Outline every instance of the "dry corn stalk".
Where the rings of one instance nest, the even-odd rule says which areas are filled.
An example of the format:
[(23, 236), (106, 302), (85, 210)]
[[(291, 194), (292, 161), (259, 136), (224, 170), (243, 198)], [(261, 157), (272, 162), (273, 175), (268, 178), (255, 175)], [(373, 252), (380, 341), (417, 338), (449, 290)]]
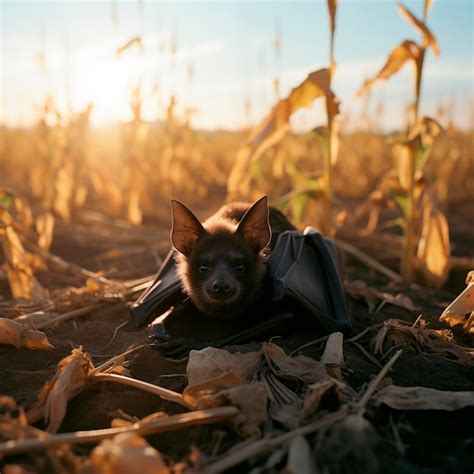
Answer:
[(3, 251), (6, 263), (7, 274), (12, 295), (15, 298), (21, 298), (34, 301), (45, 301), (48, 297), (48, 292), (45, 290), (34, 276), (29, 257), (23, 246), (19, 237), (11, 225), (6, 225), (4, 228), (0, 228), (0, 237), (2, 241)]

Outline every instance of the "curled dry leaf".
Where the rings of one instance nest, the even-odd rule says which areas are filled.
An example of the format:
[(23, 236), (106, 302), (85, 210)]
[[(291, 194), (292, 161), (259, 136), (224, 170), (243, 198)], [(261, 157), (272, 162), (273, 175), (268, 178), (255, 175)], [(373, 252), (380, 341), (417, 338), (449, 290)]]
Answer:
[(326, 378), (327, 374), (323, 364), (309, 357), (304, 356), (290, 357), (278, 346), (272, 343), (264, 343), (262, 348), (267, 361), (272, 371), (279, 377), (292, 380), (300, 380), (304, 382), (313, 383)]
[(420, 47), (413, 41), (409, 40), (405, 40), (392, 51), (382, 69), (378, 72), (374, 78), (367, 80), (359, 91), (357, 96), (361, 96), (368, 92), (377, 82), (388, 79), (399, 71), (407, 62), (412, 61), (416, 62), (420, 55)]
[(269, 115), (255, 127), (245, 145), (239, 150), (228, 181), (228, 190), (229, 196), (237, 196), (244, 180), (250, 162), (257, 159), (269, 148), (279, 142), (290, 128), (289, 120), (292, 114), (298, 109), (311, 106), (314, 100), (320, 97), (325, 98), (328, 123), (332, 123), (334, 118), (339, 112), (339, 102), (330, 87), (330, 71), (326, 69), (320, 69), (309, 74), (305, 80), (291, 91), (287, 98), (280, 100), (272, 109)]
[(420, 20), (407, 8), (403, 5), (399, 3), (398, 7), (400, 14), (418, 31), (423, 35), (423, 42), (425, 46), (430, 46), (435, 54), (438, 55), (440, 54), (440, 49), (436, 39), (433, 34), (424, 22)]
[(3, 233), (0, 233), (0, 238), (2, 239), (3, 251), (5, 256), (7, 272), (11, 292), (14, 298), (22, 298), (35, 301), (42, 301), (48, 298), (48, 292), (45, 290), (34, 276), (29, 260), (28, 255), (23, 246), (18, 235), (11, 226), (6, 226)]
[(474, 406), (474, 391), (464, 391), (460, 392), (444, 391), (423, 387), (403, 387), (390, 385), (380, 390), (374, 397), (374, 400), (377, 405), (384, 404), (392, 408), (400, 410), (439, 410), (452, 411), (464, 408), (470, 406)]
[(379, 353), (382, 354), (387, 351), (390, 347), (402, 345), (410, 345), (416, 351), (425, 351), (431, 353), (442, 355), (449, 354), (465, 363), (470, 365), (474, 364), (474, 359), (468, 350), (461, 346), (456, 345), (452, 340), (452, 334), (447, 330), (437, 330), (429, 329), (426, 322), (421, 318), (416, 326), (406, 322), (394, 319), (389, 319), (379, 331), (373, 339), (374, 349), (375, 354)]
[(303, 413), (304, 418), (308, 418), (316, 412), (324, 395), (332, 391), (335, 393), (340, 403), (348, 401), (354, 394), (352, 389), (344, 383), (334, 378), (329, 377), (325, 379), (308, 386), (308, 390), (305, 396), (304, 402)]
[(330, 335), (327, 342), (323, 353), (321, 358), (321, 362), (325, 367), (329, 375), (333, 376), (337, 378), (341, 378), (341, 368), (343, 364), (343, 334), (340, 332), (335, 332)]
[(192, 350), (189, 355), (189, 359), (186, 370), (189, 386), (195, 385), (202, 382), (215, 378), (227, 372), (232, 372), (238, 375), (244, 380), (253, 374), (257, 369), (261, 362), (261, 355), (259, 352), (241, 353), (231, 353), (225, 350), (209, 347), (199, 351)]
[(47, 382), (40, 393), (36, 404), (31, 408), (27, 414), (28, 420), (33, 423), (44, 417), (48, 423), (47, 430), (50, 433), (54, 433), (58, 430), (65, 415), (68, 401), (77, 395), (84, 387), (89, 373), (93, 366), (88, 354), (80, 349), (73, 349), (70, 355), (61, 360), (58, 365), (58, 371), (52, 380)]
[[(205, 409), (228, 405), (230, 404), (240, 409), (240, 413), (230, 421), (243, 436), (248, 436), (256, 433), (260, 424), (267, 418), (267, 392), (265, 384), (261, 382), (247, 383), (240, 371), (234, 368), (225, 372), (212, 379), (208, 379), (202, 382), (187, 386), (183, 393), (183, 399), (187, 405), (196, 409)], [(218, 350), (222, 361), (225, 357), (229, 362), (231, 354), (227, 352), (228, 356), (222, 355), (223, 350)], [(209, 356), (209, 350), (205, 357)]]
[(171, 472), (165, 463), (160, 453), (154, 448), (147, 443), (145, 439), (134, 433), (122, 433), (109, 440), (104, 440), (90, 453), (90, 460), (94, 473), (101, 474), (167, 474)]
[(434, 206), (431, 200), (426, 200), (424, 205), (421, 235), (417, 251), (417, 257), (419, 268), (425, 280), (430, 286), (437, 287), (441, 287), (446, 281), (449, 275), (450, 267), (449, 256), (450, 258), (450, 248), (449, 227), (445, 215)]
[(40, 349), (53, 349), (53, 346), (49, 342), (45, 334), (42, 332), (29, 329), (21, 324), (19, 322), (4, 318), (0, 318), (0, 344), (7, 344), (15, 346), (17, 348), (26, 348), (35, 350)]
[(246, 384), (229, 388), (221, 392), (220, 396), (226, 398), (230, 404), (240, 409), (240, 413), (230, 420), (230, 421), (240, 434), (244, 436), (250, 436), (258, 433), (259, 427), (267, 418), (267, 413), (268, 397), (265, 384), (261, 382)]
[(474, 334), (474, 271), (470, 271), (466, 280), (467, 286), (445, 310), (440, 317), (439, 320), (446, 323), (451, 327), (461, 325), (464, 331), (469, 334)]
[(244, 384), (245, 380), (242, 376), (234, 372), (228, 371), (214, 378), (193, 385), (189, 384), (183, 392), (183, 399), (188, 405), (196, 409), (201, 409), (212, 408), (225, 405), (227, 401), (220, 396), (221, 392), (226, 389)]

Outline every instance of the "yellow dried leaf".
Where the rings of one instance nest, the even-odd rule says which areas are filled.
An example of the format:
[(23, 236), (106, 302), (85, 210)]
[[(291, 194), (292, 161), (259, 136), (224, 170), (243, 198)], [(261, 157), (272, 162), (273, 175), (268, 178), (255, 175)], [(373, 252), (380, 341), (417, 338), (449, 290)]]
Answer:
[(198, 409), (203, 409), (212, 408), (225, 405), (226, 401), (219, 394), (224, 390), (236, 386), (241, 385), (245, 383), (245, 379), (237, 373), (228, 371), (212, 379), (186, 387), (183, 393), (183, 399), (188, 405)]
[(420, 46), (413, 41), (409, 40), (405, 40), (392, 51), (387, 59), (386, 63), (384, 65), (374, 78), (367, 80), (359, 91), (357, 96), (361, 96), (368, 92), (377, 82), (387, 79), (398, 72), (408, 61), (413, 61), (416, 63), (420, 54)]
[(464, 331), (469, 334), (474, 334), (474, 273), (472, 270), (468, 275), (467, 282), (466, 280), (467, 286), (445, 310), (440, 317), (439, 320), (446, 323), (451, 327), (459, 325), (462, 325)]
[(116, 55), (119, 56), (132, 47), (132, 46), (137, 45), (140, 49), (140, 51), (143, 47), (142, 41), (140, 36), (135, 36), (118, 48), (116, 50)]
[(132, 432), (133, 433), (122, 433), (109, 440), (104, 440), (91, 452), (90, 459), (94, 473), (101, 474), (167, 474), (171, 472), (165, 463), (160, 453), (154, 448), (147, 443), (145, 439)]
[(28, 257), (17, 234), (11, 226), (7, 226), (4, 231), (0, 236), (2, 240), (3, 249), (6, 262), (7, 274), (11, 291), (14, 298), (23, 298), (28, 300), (39, 301), (45, 300), (48, 296), (47, 292), (40, 284), (34, 276)]
[(27, 415), (28, 420), (35, 420), (43, 416), (48, 423), (47, 430), (50, 433), (55, 433), (59, 428), (65, 415), (68, 401), (79, 393), (84, 387), (89, 373), (93, 366), (88, 354), (80, 349), (73, 349), (70, 355), (61, 360), (58, 365), (58, 371), (52, 380), (47, 382), (40, 393), (37, 402), (30, 410)]
[(48, 349), (52, 349), (53, 347), (49, 342), (45, 334), (42, 332), (29, 329), (16, 321), (4, 318), (0, 318), (0, 344), (7, 344), (15, 346), (17, 348), (22, 348), (22, 347), (34, 350)]
[(320, 69), (309, 74), (305, 80), (291, 91), (287, 98), (280, 100), (272, 109), (269, 115), (255, 127), (246, 143), (239, 151), (228, 181), (228, 193), (231, 198), (241, 194), (240, 190), (251, 161), (256, 159), (272, 146), (279, 142), (290, 128), (289, 121), (292, 114), (298, 109), (311, 106), (314, 100), (320, 97), (325, 98), (328, 121), (331, 125), (334, 118), (339, 112), (339, 102), (330, 87), (330, 71), (326, 69)]
[(439, 410), (452, 411), (464, 408), (470, 406), (474, 406), (474, 391), (464, 391), (460, 392), (446, 391), (442, 391), (425, 387), (402, 387), (390, 385), (381, 390), (375, 395), (374, 400), (376, 404), (385, 404), (392, 408), (400, 410)]
[(226, 350), (209, 347), (198, 351), (194, 350), (190, 352), (186, 372), (189, 384), (191, 386), (210, 380), (214, 379), (225, 373), (232, 372), (244, 380), (255, 372), (260, 364), (262, 359), (259, 352), (241, 353), (230, 353)]
[(50, 212), (45, 212), (38, 217), (35, 224), (38, 237), (38, 246), (43, 249), (48, 250), (52, 244), (55, 220), (53, 214)]
[(273, 372), (279, 377), (289, 379), (302, 381), (312, 383), (317, 382), (327, 377), (327, 373), (323, 364), (309, 357), (301, 356), (291, 357), (285, 354), (282, 348), (272, 343), (264, 343), (262, 348), (268, 364)]
[(429, 146), (433, 145), (435, 140), (443, 131), (443, 127), (439, 123), (439, 122), (432, 118), (427, 116), (422, 116), (424, 117), (420, 117), (412, 129), (409, 136), (409, 140), (415, 140), (419, 136), (423, 145), (425, 146)]
[(423, 218), (421, 235), (417, 251), (417, 256), (419, 267), (424, 278), (429, 285), (436, 287), (442, 286), (448, 278), (450, 267), (449, 259), (450, 255), (450, 247), (449, 228), (447, 220), (443, 213), (434, 207), (430, 199), (425, 205), (423, 212)]
[(424, 22), (420, 20), (414, 15), (403, 5), (399, 3), (398, 8), (400, 13), (416, 30), (420, 32), (423, 36), (424, 45), (430, 46), (435, 54), (439, 56), (440, 49), (436, 39), (433, 34)]

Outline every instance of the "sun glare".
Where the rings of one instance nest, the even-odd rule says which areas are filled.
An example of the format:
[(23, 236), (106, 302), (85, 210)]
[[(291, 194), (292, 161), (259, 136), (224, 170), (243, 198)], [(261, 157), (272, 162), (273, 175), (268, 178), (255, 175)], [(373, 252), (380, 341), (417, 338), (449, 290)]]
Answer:
[(83, 109), (90, 101), (94, 106), (93, 121), (97, 126), (109, 122), (126, 120), (130, 118), (129, 98), (131, 89), (138, 82), (135, 58), (115, 58), (100, 62), (89, 63), (86, 67), (81, 67), (79, 72), (74, 77), (74, 81), (71, 86), (71, 103), (75, 109)]

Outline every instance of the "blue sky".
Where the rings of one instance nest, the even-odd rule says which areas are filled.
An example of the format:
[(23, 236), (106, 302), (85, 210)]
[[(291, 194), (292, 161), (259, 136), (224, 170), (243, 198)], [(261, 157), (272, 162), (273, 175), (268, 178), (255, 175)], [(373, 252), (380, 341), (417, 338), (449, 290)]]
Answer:
[[(164, 117), (170, 94), (176, 94), (179, 111), (191, 106), (198, 110), (193, 120), (195, 126), (203, 128), (236, 128), (257, 123), (277, 99), (272, 85), (275, 77), (279, 79), (282, 96), (303, 80), (309, 71), (328, 65), (328, 21), (326, 1), (288, 2), (154, 2), (150, 0), (134, 1), (27, 1), (0, 0), (2, 120), (11, 124), (30, 124), (37, 116), (39, 104), (47, 94), (53, 94), (60, 108), (66, 110), (67, 96), (74, 111), (83, 108), (91, 100), (95, 104), (93, 122), (98, 125), (117, 120), (127, 120), (130, 116), (129, 105), (130, 89), (140, 79), (146, 99), (144, 106), (144, 118)], [(342, 101), (342, 110), (349, 122), (357, 123), (365, 101), (354, 97), (365, 78), (375, 74), (392, 48), (406, 38), (418, 40), (419, 36), (397, 12), (396, 2), (391, 0), (341, 0), (338, 6), (335, 56), (338, 64), (333, 88)], [(454, 101), (454, 119), (464, 127), (469, 123), (470, 104), (474, 98), (473, 85), (473, 2), (469, 0), (436, 0), (428, 21), (441, 47), (441, 57), (428, 53), (424, 75), (422, 113), (434, 114), (439, 104)], [(370, 100), (370, 108), (383, 101), (385, 112), (380, 128), (390, 129), (402, 126), (406, 106), (413, 96), (411, 72), (409, 67), (396, 77), (376, 86)], [(323, 118), (317, 107), (294, 115), (294, 126), (301, 129), (314, 127)], [(142, 54), (136, 47), (117, 59), (114, 50), (136, 34), (142, 36), (144, 48)], [(417, 15), (421, 16), (423, 0), (403, 2)], [(36, 58), (43, 49), (46, 53), (48, 71), (43, 73)], [(279, 54), (272, 44), (278, 31), (281, 36), (281, 49)], [(244, 104), (247, 100), (251, 104), (250, 115), (246, 114)], [(173, 41), (178, 49), (174, 56), (170, 51)], [(117, 21), (112, 21), (115, 9)]]

